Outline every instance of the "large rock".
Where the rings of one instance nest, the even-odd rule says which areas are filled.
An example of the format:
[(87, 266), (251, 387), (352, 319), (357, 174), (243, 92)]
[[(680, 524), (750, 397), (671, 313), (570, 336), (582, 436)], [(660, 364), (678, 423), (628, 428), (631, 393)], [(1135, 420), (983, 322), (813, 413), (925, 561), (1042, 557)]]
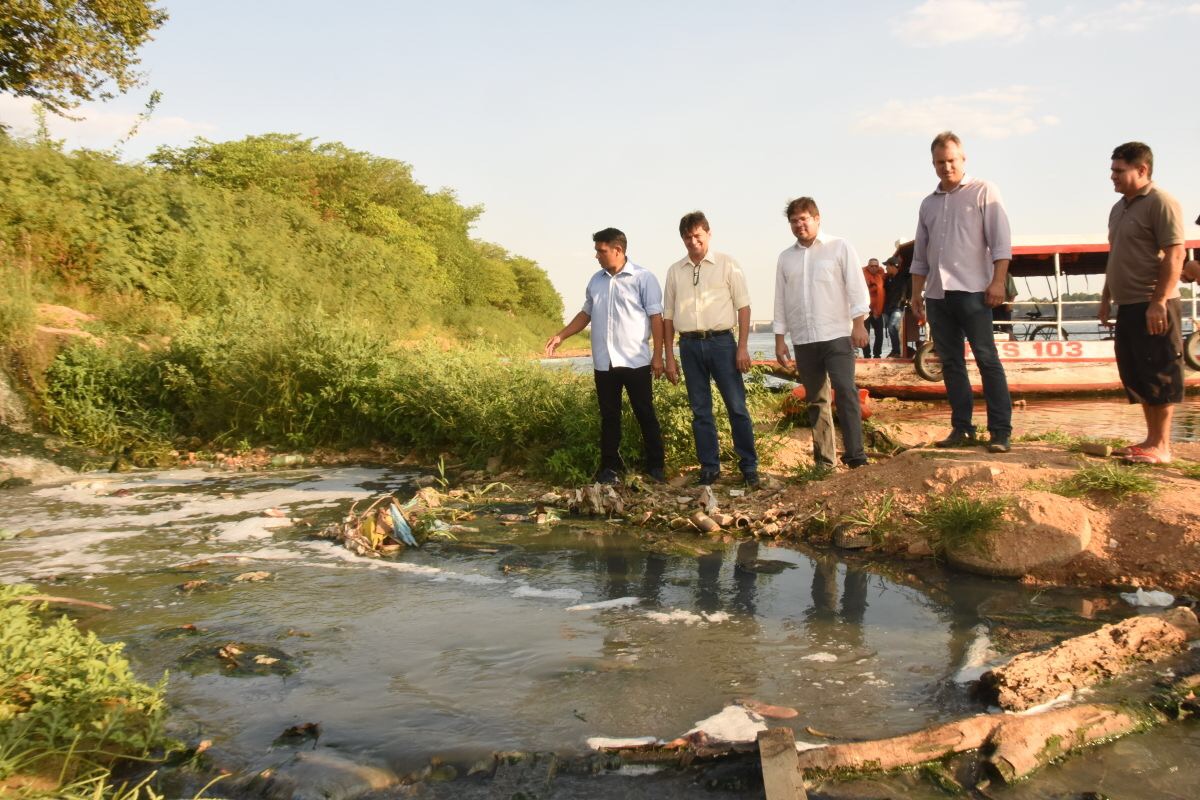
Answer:
[(1090, 543), (1092, 528), (1087, 510), (1079, 501), (1046, 492), (1030, 492), (1019, 498), (1003, 523), (994, 530), (948, 546), (945, 557), (952, 566), (972, 573), (1002, 577), (1019, 577), (1042, 567), (1061, 565), (1085, 551)]
[(327, 749), (297, 752), (281, 764), (263, 769), (242, 784), (242, 788), (266, 800), (349, 800), (367, 793), (389, 788), (399, 783), (399, 777), (388, 767), (357, 762)]
[(42, 485), (68, 480), (79, 475), (74, 470), (59, 465), (47, 460), (26, 456), (0, 456), (0, 484), (7, 482), (11, 485), (20, 484)]
[(9, 428), (19, 433), (29, 433), (31, 429), (29, 415), (22, 399), (13, 388), (13, 384), (3, 369), (0, 369), (0, 426)]

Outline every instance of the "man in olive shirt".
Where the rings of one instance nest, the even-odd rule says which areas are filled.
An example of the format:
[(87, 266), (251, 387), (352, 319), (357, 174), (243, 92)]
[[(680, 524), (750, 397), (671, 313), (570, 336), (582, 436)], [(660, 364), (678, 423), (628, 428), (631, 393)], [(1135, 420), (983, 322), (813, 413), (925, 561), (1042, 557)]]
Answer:
[(726, 405), (734, 447), (744, 479), (751, 488), (759, 487), (758, 463), (742, 374), (752, 365), (748, 349), (750, 302), (743, 271), (731, 256), (709, 251), (710, 227), (705, 215), (698, 210), (682, 217), (679, 228), (688, 256), (670, 266), (665, 282), (663, 308), (666, 377), (676, 384), (680, 378), (673, 348), (675, 331), (680, 335), (680, 355), (692, 416), (692, 427), (700, 470), (697, 482), (704, 486), (716, 481), (721, 471), (716, 423), (713, 415), (711, 383), (715, 383)]
[(1112, 208), (1109, 219), (1110, 250), (1099, 314), (1102, 325), (1108, 322), (1112, 304), (1117, 304), (1115, 351), (1120, 375), (1130, 402), (1141, 404), (1148, 433), (1143, 441), (1118, 451), (1126, 460), (1137, 463), (1167, 463), (1171, 462), (1170, 433), (1173, 405), (1183, 401), (1181, 314), (1178, 285), (1183, 264), (1185, 239), (1181, 208), (1176, 200), (1152, 183), (1153, 159), (1151, 148), (1141, 142), (1130, 142), (1117, 147), (1111, 155), (1111, 178), (1115, 191), (1123, 196)]

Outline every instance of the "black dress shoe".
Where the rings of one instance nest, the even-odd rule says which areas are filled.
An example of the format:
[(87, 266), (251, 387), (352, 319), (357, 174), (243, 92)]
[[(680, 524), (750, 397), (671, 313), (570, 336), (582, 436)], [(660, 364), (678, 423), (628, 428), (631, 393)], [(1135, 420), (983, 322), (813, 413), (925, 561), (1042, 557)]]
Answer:
[(619, 474), (614, 469), (603, 469), (598, 472), (595, 477), (595, 482), (606, 485), (618, 485), (621, 481)]
[(748, 473), (744, 473), (743, 477), (745, 483), (750, 489), (755, 490), (759, 489), (762, 484), (761, 478), (757, 472), (752, 472)]
[(971, 447), (976, 446), (980, 443), (974, 433), (960, 430), (954, 430), (945, 438), (934, 443), (934, 447), (943, 448)]
[(992, 439), (988, 445), (988, 451), (991, 453), (1006, 453), (1011, 451), (1011, 443), (1006, 439)]
[(695, 481), (695, 485), (700, 486), (713, 485), (719, 478), (719, 473), (701, 471)]
[(647, 477), (652, 481), (656, 483), (666, 483), (667, 479), (664, 469), (659, 467), (646, 470)]

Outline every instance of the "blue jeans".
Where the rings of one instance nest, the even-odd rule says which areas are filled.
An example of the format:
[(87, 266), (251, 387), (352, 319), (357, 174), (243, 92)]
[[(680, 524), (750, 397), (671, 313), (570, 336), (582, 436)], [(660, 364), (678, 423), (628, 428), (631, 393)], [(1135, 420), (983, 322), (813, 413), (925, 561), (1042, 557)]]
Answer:
[(885, 310), (883, 314), (884, 324), (889, 340), (891, 350), (889, 356), (898, 356), (902, 355), (904, 349), (900, 340), (900, 322), (904, 312), (904, 308), (894, 308), (896, 309)]
[(736, 364), (737, 344), (734, 336), (730, 334), (704, 339), (681, 338), (679, 343), (680, 355), (692, 417), (692, 426), (697, 456), (702, 472), (713, 476), (721, 471), (717, 430), (713, 414), (711, 383), (715, 382), (727, 409), (735, 452), (739, 457), (739, 467), (744, 475), (756, 473), (758, 463), (754, 444), (752, 421), (747, 409), (744, 382)]
[(1007, 441), (1011, 435), (1011, 401), (1004, 369), (1000, 361), (994, 339), (992, 309), (985, 304), (983, 292), (946, 291), (944, 299), (926, 299), (927, 315), (937, 354), (942, 363), (943, 377), (952, 414), (951, 422), (955, 431), (973, 432), (973, 396), (965, 363), (964, 340), (969, 342), (983, 382), (983, 392), (987, 410), (987, 427), (992, 439)]

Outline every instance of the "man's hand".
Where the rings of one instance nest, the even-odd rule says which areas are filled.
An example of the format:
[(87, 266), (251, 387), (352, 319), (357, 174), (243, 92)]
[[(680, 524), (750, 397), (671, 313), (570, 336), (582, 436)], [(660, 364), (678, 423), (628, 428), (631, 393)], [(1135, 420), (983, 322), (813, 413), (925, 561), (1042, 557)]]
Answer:
[(919, 324), (924, 324), (926, 320), (926, 304), (923, 296), (914, 296), (910, 302), (910, 307)]
[(562, 341), (562, 337), (558, 334), (553, 336), (545, 343), (544, 354), (547, 357), (551, 357)]
[(1001, 280), (998, 284), (995, 280), (989, 284), (985, 292), (985, 305), (992, 308), (1002, 305), (1006, 302), (1006, 294), (1005, 281)]
[(777, 361), (782, 369), (789, 371), (794, 371), (795, 367), (795, 362), (791, 354), (786, 346), (782, 347), (777, 347), (775, 355)]
[(1192, 260), (1186, 262), (1183, 267), (1181, 273), (1181, 279), (1190, 282), (1200, 282), (1200, 260)]
[(679, 383), (680, 377), (677, 362), (672, 353), (668, 352), (665, 361), (665, 373), (666, 377), (671, 383), (676, 385)]
[(1098, 312), (1098, 317), (1099, 321), (1102, 326), (1111, 326), (1112, 322), (1110, 321), (1111, 309), (1111, 300), (1106, 296), (1101, 298), (1101, 300)]
[(1152, 335), (1162, 335), (1166, 333), (1168, 328), (1168, 318), (1165, 300), (1156, 300), (1152, 299), (1149, 303), (1146, 312), (1147, 332)]
[(742, 373), (747, 373), (751, 367), (751, 358), (748, 349), (748, 344), (739, 344), (737, 352), (736, 361), (737, 368)]
[(865, 325), (863, 317), (858, 317), (853, 320), (851, 336), (851, 343), (856, 348), (864, 348), (868, 345), (869, 339), (869, 335)]
[(651, 366), (652, 376), (654, 379), (661, 378), (665, 371), (662, 355), (655, 353), (652, 357), (650, 366)]

